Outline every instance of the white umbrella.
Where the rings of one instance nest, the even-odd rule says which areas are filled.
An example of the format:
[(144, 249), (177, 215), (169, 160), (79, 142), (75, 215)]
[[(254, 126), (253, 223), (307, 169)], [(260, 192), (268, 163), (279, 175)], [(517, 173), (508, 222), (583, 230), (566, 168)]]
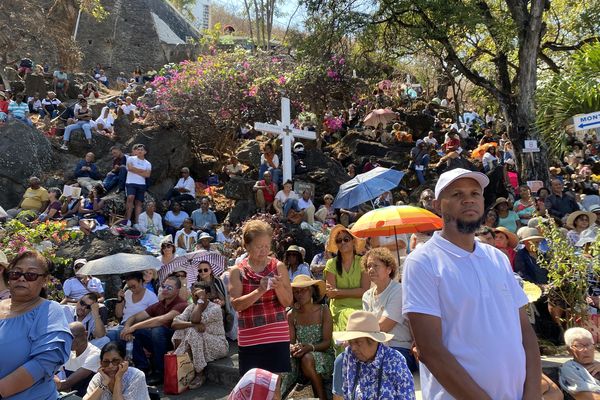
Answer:
[(155, 257), (151, 255), (146, 255), (122, 253), (118, 253), (113, 255), (90, 261), (83, 266), (78, 272), (79, 274), (90, 275), (105, 275), (120, 274), (137, 271), (142, 271), (148, 269), (159, 269), (162, 263)]
[(227, 258), (219, 253), (210, 251), (196, 251), (175, 258), (170, 262), (161, 267), (158, 273), (161, 282), (168, 276), (176, 270), (180, 269), (184, 269), (187, 274), (188, 285), (190, 285), (196, 281), (198, 274), (197, 268), (201, 261), (205, 261), (209, 262), (214, 276), (218, 277), (224, 272), (227, 264)]

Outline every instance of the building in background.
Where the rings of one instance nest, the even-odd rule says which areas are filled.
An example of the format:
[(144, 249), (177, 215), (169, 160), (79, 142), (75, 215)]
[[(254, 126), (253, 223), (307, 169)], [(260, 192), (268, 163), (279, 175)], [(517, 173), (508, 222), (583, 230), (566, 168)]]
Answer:
[(202, 30), (211, 28), (210, 22), (210, 0), (196, 0), (196, 3), (191, 7), (191, 11), (194, 17), (193, 23), (198, 29)]

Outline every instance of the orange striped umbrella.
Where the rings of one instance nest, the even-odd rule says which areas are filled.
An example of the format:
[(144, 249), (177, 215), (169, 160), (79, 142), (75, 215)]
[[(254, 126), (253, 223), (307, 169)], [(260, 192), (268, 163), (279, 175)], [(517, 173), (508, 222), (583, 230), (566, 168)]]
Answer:
[(476, 159), (474, 158), (481, 159), (487, 150), (491, 147), (498, 147), (498, 144), (495, 142), (489, 142), (491, 143), (486, 143), (478, 147), (471, 152), (471, 158)]
[(350, 231), (358, 237), (365, 238), (379, 236), (388, 236), (409, 233), (437, 231), (443, 227), (443, 222), (440, 217), (425, 209), (419, 207), (405, 206), (390, 206), (373, 210), (368, 212), (358, 219)]

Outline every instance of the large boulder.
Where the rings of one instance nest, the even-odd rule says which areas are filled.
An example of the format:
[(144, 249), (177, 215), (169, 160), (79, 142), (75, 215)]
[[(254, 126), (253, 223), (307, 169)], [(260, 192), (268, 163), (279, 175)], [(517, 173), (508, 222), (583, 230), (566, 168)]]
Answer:
[(240, 163), (247, 165), (251, 167), (257, 168), (260, 163), (261, 152), (261, 148), (260, 143), (256, 140), (247, 140), (237, 149), (236, 155)]
[(35, 74), (28, 74), (25, 78), (25, 92), (28, 96), (32, 96), (38, 93), (40, 98), (44, 98), (48, 90), (48, 87), (44, 76)]
[(0, 127), (0, 203), (5, 209), (17, 206), (28, 184), (28, 177), (37, 176), (43, 180), (46, 174), (53, 166), (52, 148), (48, 139), (40, 132), (18, 121), (12, 121)]
[(250, 217), (255, 214), (257, 207), (253, 198), (247, 200), (241, 200), (237, 201), (234, 207), (232, 208), (227, 216), (227, 218), (231, 223), (235, 224), (239, 224)]
[(319, 150), (307, 150), (305, 159), (304, 160), (308, 168), (307, 176), (310, 182), (315, 183), (315, 190), (314, 199), (320, 199), (326, 193), (336, 194), (340, 185), (349, 179), (343, 167), (338, 161), (331, 158)]
[(226, 183), (221, 190), (221, 194), (229, 198), (236, 200), (247, 200), (255, 198), (254, 197), (253, 185), (257, 182), (253, 180), (248, 180), (242, 177), (234, 176)]

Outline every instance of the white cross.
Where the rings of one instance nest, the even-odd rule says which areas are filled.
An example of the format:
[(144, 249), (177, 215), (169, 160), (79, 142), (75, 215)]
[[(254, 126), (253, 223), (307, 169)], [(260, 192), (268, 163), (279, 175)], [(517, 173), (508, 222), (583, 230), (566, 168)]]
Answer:
[(287, 98), (281, 98), (281, 115), (282, 121), (275, 125), (264, 123), (255, 123), (254, 128), (258, 131), (266, 132), (276, 134), (282, 141), (282, 156), (283, 182), (284, 182), (292, 178), (292, 151), (291, 144), (294, 139), (297, 138), (316, 140), (316, 136), (315, 132), (297, 129), (292, 125), (290, 115), (290, 100)]

